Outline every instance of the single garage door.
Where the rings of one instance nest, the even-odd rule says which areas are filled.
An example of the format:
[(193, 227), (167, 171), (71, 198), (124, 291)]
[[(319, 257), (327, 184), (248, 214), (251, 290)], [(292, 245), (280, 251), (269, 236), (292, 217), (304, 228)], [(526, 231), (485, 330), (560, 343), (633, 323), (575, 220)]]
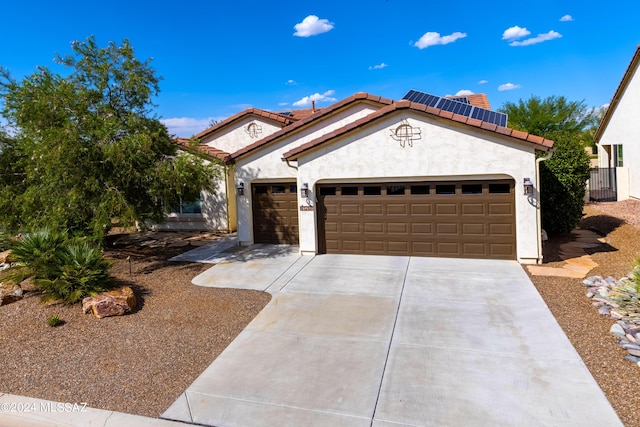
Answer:
[(502, 259), (516, 259), (516, 251), (514, 180), (509, 180), (488, 181), (336, 184), (324, 184), (317, 187), (318, 202), (319, 252), (324, 253), (373, 254)]
[(290, 183), (261, 183), (252, 185), (252, 203), (254, 239), (255, 243), (293, 244), (299, 244), (298, 233), (297, 189), (294, 181)]

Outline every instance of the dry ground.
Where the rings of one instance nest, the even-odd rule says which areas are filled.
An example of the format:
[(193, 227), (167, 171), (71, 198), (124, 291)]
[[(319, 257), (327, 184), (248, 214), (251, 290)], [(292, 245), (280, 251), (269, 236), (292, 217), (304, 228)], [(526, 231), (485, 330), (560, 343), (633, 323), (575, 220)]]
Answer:
[[(267, 293), (242, 290), (206, 288), (191, 285), (190, 280), (210, 265), (170, 263), (165, 260), (187, 249), (148, 245), (149, 239), (112, 246), (106, 253), (115, 261), (113, 272), (120, 281), (133, 287), (140, 300), (139, 310), (130, 315), (99, 320), (82, 313), (79, 306), (42, 306), (34, 293), (16, 303), (0, 307), (0, 345), (3, 364), (0, 374), (0, 391), (62, 402), (86, 402), (93, 407), (157, 417), (172, 403), (271, 299)], [(532, 276), (533, 282), (598, 383), (627, 427), (640, 427), (640, 417), (637, 410), (640, 406), (640, 367), (624, 359), (625, 353), (608, 332), (613, 321), (596, 313), (579, 279)], [(592, 251), (592, 257), (600, 265), (589, 274), (620, 277), (631, 271), (634, 260), (640, 255), (640, 201), (587, 205), (581, 227), (596, 229), (608, 237), (608, 243)], [(550, 266), (562, 266), (557, 255), (558, 246), (572, 237), (568, 234), (551, 237), (545, 248), (545, 258)], [(66, 323), (58, 328), (49, 328), (45, 319), (57, 313)], [(127, 258), (131, 258), (131, 275)]]
[[(586, 296), (586, 289), (582, 284), (582, 279), (531, 276), (532, 280), (558, 322), (578, 352), (626, 427), (640, 427), (640, 415), (638, 411), (640, 407), (640, 366), (624, 359), (626, 352), (619, 347), (609, 330), (614, 321), (608, 317), (599, 315)], [(640, 256), (640, 201), (627, 201), (625, 202), (589, 204), (585, 208), (585, 216), (580, 224), (581, 228), (598, 230), (602, 234), (607, 236), (607, 243), (589, 251), (593, 260), (599, 264), (589, 275), (612, 276), (617, 279), (630, 272), (633, 267), (634, 260)], [(545, 248), (545, 260), (549, 260), (548, 266), (561, 266), (557, 253), (558, 245), (571, 239), (571, 235), (551, 236), (549, 243)]]
[[(211, 266), (202, 264), (170, 263), (166, 259), (192, 247), (166, 248), (163, 243), (171, 243), (170, 233), (163, 233), (164, 237), (156, 247), (140, 246), (144, 242), (154, 242), (144, 238), (132, 245), (113, 245), (105, 254), (115, 262), (112, 272), (122, 284), (131, 285), (139, 301), (137, 312), (125, 316), (98, 319), (89, 314), (84, 315), (80, 306), (40, 305), (38, 296), (31, 292), (24, 300), (0, 307), (0, 344), (2, 363), (0, 371), (0, 391), (8, 393), (62, 402), (85, 402), (91, 407), (157, 417), (163, 413), (174, 401), (227, 346), (271, 299), (269, 294), (255, 291), (198, 287), (190, 283), (194, 276)], [(57, 313), (66, 324), (55, 328), (48, 326), (46, 318)], [(128, 257), (132, 260), (130, 275)]]

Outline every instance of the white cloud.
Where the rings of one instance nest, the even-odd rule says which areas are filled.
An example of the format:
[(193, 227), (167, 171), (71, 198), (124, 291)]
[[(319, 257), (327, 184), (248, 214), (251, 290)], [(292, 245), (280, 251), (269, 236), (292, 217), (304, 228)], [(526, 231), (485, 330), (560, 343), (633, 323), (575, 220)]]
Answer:
[(483, 79), (479, 81), (478, 80), (478, 84), (484, 84), (488, 83), (488, 80)]
[(312, 95), (304, 97), (298, 101), (295, 102), (291, 105), (298, 107), (307, 106), (311, 106), (312, 101), (319, 102), (334, 102), (338, 100), (332, 97), (335, 92), (334, 90), (328, 90), (322, 94), (316, 93)]
[(294, 28), (296, 31), (293, 36), (303, 37), (307, 37), (324, 33), (329, 31), (334, 28), (334, 23), (330, 22), (326, 19), (320, 19), (314, 15), (308, 15), (302, 22), (295, 25)]
[(388, 64), (387, 64), (383, 62), (381, 63), (373, 66), (369, 66), (369, 70), (380, 69), (382, 69), (388, 67)]
[(498, 89), (500, 91), (512, 90), (521, 88), (522, 86), (518, 84), (508, 83), (507, 83), (499, 86)]
[(413, 45), (421, 49), (436, 45), (445, 45), (454, 42), (459, 39), (467, 37), (467, 33), (455, 32), (449, 35), (443, 36), (436, 32), (427, 32), (416, 42)]
[(567, 22), (572, 21), (574, 20), (572, 16), (567, 14), (567, 15), (562, 16), (560, 19), (561, 22)]
[(295, 80), (291, 79), (287, 80), (285, 84), (288, 85), (294, 86), (298, 84)]
[(187, 138), (197, 133), (210, 127), (209, 124), (212, 120), (220, 121), (225, 119), (222, 117), (209, 117), (200, 119), (185, 117), (175, 118), (161, 119), (161, 121), (168, 129), (169, 133), (181, 137)]
[(516, 25), (516, 26), (511, 27), (504, 31), (503, 34), (502, 39), (505, 40), (513, 40), (525, 37), (531, 34), (531, 32), (525, 28), (522, 28)]
[(277, 104), (279, 105), (277, 106), (286, 106), (290, 104), (287, 102), (281, 102)]
[(547, 33), (539, 34), (538, 36), (520, 41), (513, 41), (508, 45), (513, 46), (527, 46), (532, 45), (562, 37), (562, 34), (552, 30)]
[(470, 90), (460, 90), (454, 95), (457, 96), (462, 96), (474, 94), (474, 92)]

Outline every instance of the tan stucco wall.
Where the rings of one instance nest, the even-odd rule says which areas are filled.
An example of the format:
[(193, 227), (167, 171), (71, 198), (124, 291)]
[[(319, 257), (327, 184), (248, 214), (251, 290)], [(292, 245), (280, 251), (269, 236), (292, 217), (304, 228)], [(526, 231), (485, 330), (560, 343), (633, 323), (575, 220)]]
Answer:
[[(394, 181), (472, 179), (500, 179), (511, 178), (515, 180), (515, 188), (518, 259), (522, 262), (535, 262), (538, 256), (536, 214), (535, 200), (531, 200), (523, 194), (523, 179), (528, 178), (535, 182), (535, 155), (533, 146), (518, 143), (496, 134), (487, 133), (448, 121), (433, 119), (419, 113), (403, 111), (346, 135), (316, 150), (305, 153), (292, 167), (281, 161), (276, 163), (282, 153), (305, 142), (309, 139), (287, 141), (260, 157), (255, 155), (238, 164), (237, 179), (245, 179), (245, 185), (259, 179), (297, 177), (298, 189), (306, 182), (312, 190), (318, 182)], [(318, 247), (315, 211), (299, 211), (300, 251), (315, 253)], [(421, 139), (403, 147), (391, 137), (391, 129), (395, 129), (403, 118), (421, 130)], [(239, 229), (239, 240), (247, 244), (252, 241), (250, 197), (245, 197), (238, 207)], [(309, 201), (299, 198), (299, 205), (314, 204), (313, 191)], [(332, 130), (333, 126), (327, 126), (323, 133)]]
[[(228, 153), (232, 153), (280, 130), (281, 127), (256, 117), (246, 117), (233, 125), (219, 131), (208, 137), (201, 140), (201, 143), (218, 149)], [(256, 137), (251, 137), (244, 128), (253, 122), (260, 126), (262, 132)]]
[(238, 238), (241, 244), (253, 244), (253, 233), (251, 204), (251, 183), (270, 181), (296, 180), (297, 170), (282, 160), (282, 156), (286, 151), (305, 143), (376, 111), (378, 108), (366, 103), (357, 103), (337, 114), (311, 125), (305, 129), (294, 133), (264, 148), (249, 154), (237, 160), (235, 179), (237, 183), (243, 182), (245, 186), (245, 196), (237, 196)]
[[(515, 185), (517, 252), (519, 261), (527, 263), (535, 262), (538, 256), (536, 217), (536, 207), (523, 192), (523, 179), (528, 178), (535, 182), (535, 157), (533, 148), (515, 143), (510, 143), (496, 135), (482, 134), (465, 127), (459, 127), (455, 130), (438, 122), (413, 114), (394, 115), (359, 132), (353, 133), (322, 149), (310, 152), (299, 160), (298, 186), (305, 182), (312, 188), (319, 182), (348, 182), (360, 180), (379, 181), (495, 179), (514, 178)], [(300, 251), (305, 252), (315, 252), (318, 246), (316, 216), (314, 211), (300, 211)], [(391, 137), (390, 129), (397, 127), (401, 119), (407, 119), (410, 124), (421, 129), (423, 138), (414, 142), (412, 147), (407, 144), (403, 147)], [(308, 204), (307, 200), (299, 200), (300, 204)]]

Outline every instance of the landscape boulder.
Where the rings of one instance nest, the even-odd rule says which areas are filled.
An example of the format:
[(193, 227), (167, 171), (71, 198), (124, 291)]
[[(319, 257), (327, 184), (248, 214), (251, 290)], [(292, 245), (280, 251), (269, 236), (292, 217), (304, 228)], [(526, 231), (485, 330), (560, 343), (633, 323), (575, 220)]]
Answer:
[(83, 298), (82, 305), (83, 312), (86, 314), (90, 311), (99, 319), (111, 316), (120, 316), (132, 312), (136, 306), (136, 298), (131, 287), (122, 287), (110, 291), (101, 293), (94, 297)]
[(11, 259), (10, 254), (11, 256), (11, 251), (9, 250), (4, 251), (0, 252), (0, 264), (2, 264), (7, 263), (7, 264), (12, 262)]
[(0, 306), (12, 303), (17, 301), (23, 298), (23, 291), (21, 287), (17, 285), (6, 283), (0, 283)]

